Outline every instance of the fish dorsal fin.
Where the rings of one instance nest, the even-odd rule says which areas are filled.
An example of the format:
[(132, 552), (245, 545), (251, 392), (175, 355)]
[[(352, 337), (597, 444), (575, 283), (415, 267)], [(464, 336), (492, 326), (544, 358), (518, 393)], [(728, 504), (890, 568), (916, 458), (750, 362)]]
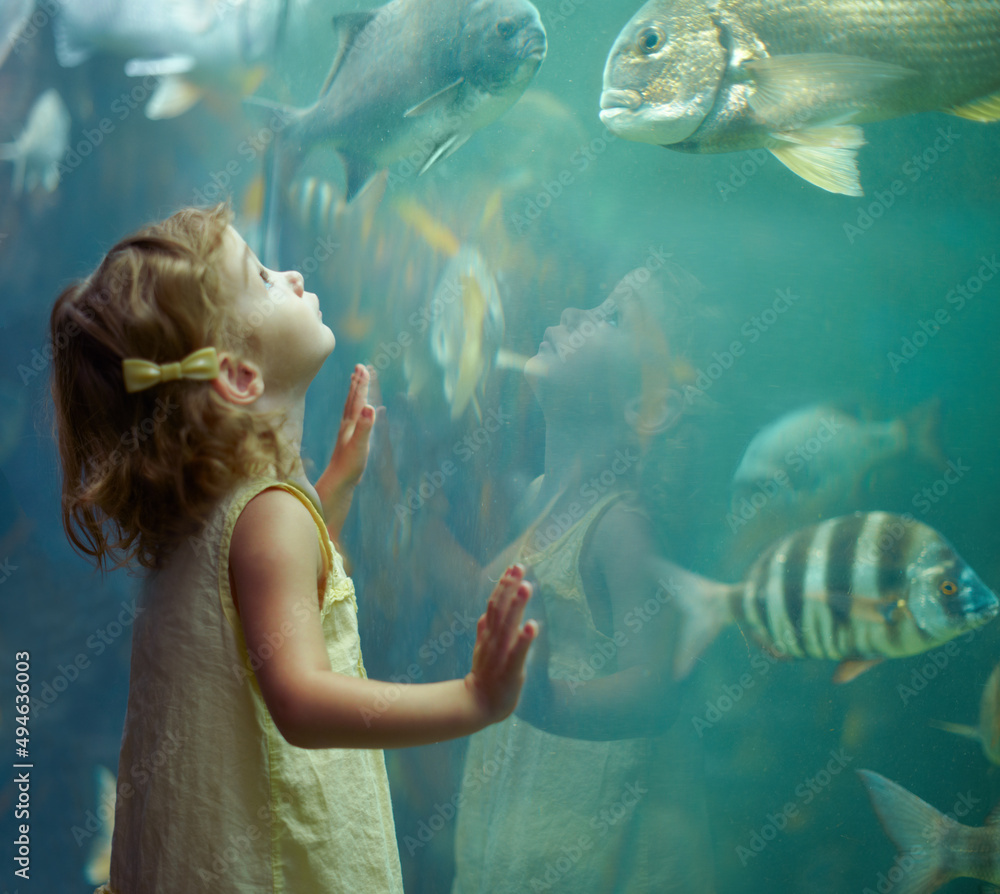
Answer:
[(465, 79), (463, 75), (440, 90), (434, 93), (409, 109), (403, 114), (406, 118), (422, 116), (439, 110), (444, 110), (452, 103)]
[(1000, 92), (947, 110), (949, 114), (979, 122), (992, 122), (1000, 120)]
[(833, 682), (838, 684), (850, 682), (863, 673), (881, 662), (881, 657), (876, 659), (860, 660), (845, 660), (840, 662), (835, 670), (833, 677)]
[(153, 120), (177, 117), (187, 111), (199, 101), (204, 94), (204, 90), (183, 78), (170, 76), (163, 79), (157, 87), (145, 108), (146, 117)]
[(367, 11), (343, 13), (333, 17), (333, 26), (338, 45), (330, 70), (320, 90), (319, 96), (325, 95), (329, 90), (349, 50), (357, 37), (379, 13), (378, 9)]
[[(917, 72), (894, 64), (875, 61), (862, 57), (819, 53), (764, 57), (749, 61), (744, 65), (754, 80), (755, 89), (748, 100), (752, 109), (765, 120), (782, 121), (789, 115), (801, 114), (816, 106), (814, 98), (820, 95), (834, 101), (839, 98), (856, 98), (877, 93), (896, 82), (915, 76)], [(815, 123), (814, 116), (807, 116), (805, 120)]]
[(376, 171), (376, 167), (370, 159), (341, 154), (342, 159), (345, 167), (346, 181), (345, 201), (349, 203), (360, 193)]
[(857, 148), (866, 144), (861, 129), (852, 125), (840, 125), (772, 135), (783, 143), (769, 148), (775, 157), (800, 177), (829, 192), (855, 196), (863, 196), (857, 165)]

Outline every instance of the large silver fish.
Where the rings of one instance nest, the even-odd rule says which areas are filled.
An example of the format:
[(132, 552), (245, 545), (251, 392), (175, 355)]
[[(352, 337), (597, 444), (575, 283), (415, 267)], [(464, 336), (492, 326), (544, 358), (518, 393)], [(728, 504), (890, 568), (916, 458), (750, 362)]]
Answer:
[(59, 163), (68, 149), (71, 120), (71, 116), (57, 90), (50, 88), (40, 95), (31, 108), (23, 131), (12, 143), (0, 144), (0, 159), (12, 161), (14, 165), (13, 182), (14, 195), (20, 195), (24, 188), (33, 191), (39, 187), (50, 193), (55, 190), (60, 180)]
[(601, 118), (612, 131), (625, 138), (698, 154), (766, 148), (798, 175), (830, 192), (861, 195), (855, 150), (865, 142), (857, 125), (935, 109), (982, 122), (1000, 120), (1000, 0), (711, 0), (650, 0), (635, 15), (618, 36), (605, 66)]
[(336, 48), (333, 64), (315, 105), (303, 110), (282, 109), (288, 123), (275, 138), (268, 176), (273, 179), (267, 191), (265, 260), (276, 260), (278, 198), (306, 153), (316, 144), (326, 143), (338, 152), (346, 168), (346, 201), (350, 201), (375, 172), (405, 158), (419, 174), (460, 147), (474, 132), (497, 118), (521, 96), (540, 66), (547, 50), (546, 35), (535, 6), (528, 0), (393, 0), (380, 8), (335, 17)]
[(54, 23), (57, 58), (62, 67), (75, 67), (99, 52), (127, 58), (125, 69), (128, 76), (152, 76), (161, 78), (146, 107), (146, 115), (152, 119), (178, 116), (201, 98), (206, 87), (243, 76), (273, 53), (283, 37), (287, 15), (288, 0), (178, 0), (150, 3), (139, 0), (59, 0), (59, 13)]
[(832, 659), (841, 662), (833, 679), (844, 683), (883, 659), (916, 655), (936, 647), (991, 620), (1000, 610), (998, 599), (937, 531), (908, 517), (879, 511), (839, 517), (798, 531), (775, 543), (758, 558), (741, 584), (710, 588), (698, 599), (681, 598), (688, 624), (678, 649), (677, 668), (683, 672), (722, 626), (732, 622), (748, 628), (762, 645), (774, 652), (792, 658)]
[[(953, 879), (967, 877), (1000, 885), (1000, 812), (995, 808), (982, 827), (971, 827), (960, 823), (951, 815), (946, 815), (896, 783), (873, 771), (858, 770), (859, 775), (867, 790), (883, 828), (899, 849), (895, 880), (891, 869), (886, 880), (887, 887), (880, 883), (880, 889), (891, 890), (896, 894), (930, 894)], [(970, 798), (963, 793), (955, 804), (954, 813), (959, 816), (967, 815), (978, 799)]]

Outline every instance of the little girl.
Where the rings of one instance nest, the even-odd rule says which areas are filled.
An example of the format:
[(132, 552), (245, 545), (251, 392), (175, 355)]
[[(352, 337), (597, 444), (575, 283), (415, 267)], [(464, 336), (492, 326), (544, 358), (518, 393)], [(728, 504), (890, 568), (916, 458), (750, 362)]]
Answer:
[(701, 750), (690, 723), (676, 722), (684, 692), (674, 673), (685, 617), (683, 595), (696, 598), (714, 584), (665, 558), (684, 554), (682, 528), (695, 524), (699, 477), (694, 471), (701, 427), (689, 418), (705, 402), (681, 396), (676, 341), (683, 328), (669, 318), (671, 308), (694, 285), (678, 270), (662, 275), (670, 289), (641, 269), (623, 280), (605, 302), (590, 310), (565, 309), (523, 371), (545, 417), (544, 474), (531, 486), (519, 515), (530, 522), (487, 571), (511, 560), (524, 564), (535, 584), (533, 609), (544, 623), (517, 715), (470, 738), (456, 825), (454, 894), (521, 894), (538, 890), (571, 894), (710, 894), (713, 888), (707, 809), (701, 781)]
[(479, 622), (471, 672), (462, 680), (404, 687), (367, 680), (360, 655), (354, 589), (334, 546), (366, 462), (375, 410), (367, 403), (368, 372), (355, 367), (333, 456), (314, 488), (305, 478), (299, 454), (306, 390), (336, 342), (299, 273), (266, 270), (230, 224), (230, 209), (185, 210), (118, 243), (89, 278), (66, 289), (52, 309), (53, 393), (63, 473), (63, 523), (72, 544), (102, 568), (138, 563), (148, 569), (134, 629), (128, 705), (120, 757), (110, 880), (104, 894), (178, 894), (183, 891), (378, 894), (403, 890), (382, 749), (464, 736), (507, 716), (516, 704), (535, 624), (520, 624), (530, 590), (519, 565), (504, 571)]

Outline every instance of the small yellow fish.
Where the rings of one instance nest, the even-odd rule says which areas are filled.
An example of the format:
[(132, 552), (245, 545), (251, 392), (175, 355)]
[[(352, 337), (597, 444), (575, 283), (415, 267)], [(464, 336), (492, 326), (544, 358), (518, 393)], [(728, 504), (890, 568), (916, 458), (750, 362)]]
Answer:
[(985, 756), (993, 764), (1000, 765), (1000, 663), (993, 670), (982, 692), (980, 703), (979, 721), (976, 727), (939, 721), (931, 721), (931, 725), (939, 728), (980, 742)]
[(449, 257), (453, 257), (458, 253), (460, 246), (459, 240), (449, 228), (431, 215), (429, 211), (413, 199), (404, 199), (396, 203), (396, 209), (400, 218), (420, 234), (431, 248)]

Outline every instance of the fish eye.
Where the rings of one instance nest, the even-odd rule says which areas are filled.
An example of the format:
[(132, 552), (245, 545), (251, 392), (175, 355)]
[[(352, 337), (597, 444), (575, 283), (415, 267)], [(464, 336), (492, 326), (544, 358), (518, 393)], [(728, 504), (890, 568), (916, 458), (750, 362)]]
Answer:
[(944, 580), (939, 587), (941, 593), (946, 596), (951, 596), (957, 593), (958, 588), (954, 582), (950, 580)]
[(665, 37), (661, 29), (654, 26), (649, 26), (640, 33), (638, 39), (638, 46), (641, 52), (648, 54), (652, 53), (658, 50), (663, 44)]
[(514, 21), (510, 18), (500, 19), (496, 26), (497, 33), (504, 40), (510, 39), (514, 35), (516, 28)]

